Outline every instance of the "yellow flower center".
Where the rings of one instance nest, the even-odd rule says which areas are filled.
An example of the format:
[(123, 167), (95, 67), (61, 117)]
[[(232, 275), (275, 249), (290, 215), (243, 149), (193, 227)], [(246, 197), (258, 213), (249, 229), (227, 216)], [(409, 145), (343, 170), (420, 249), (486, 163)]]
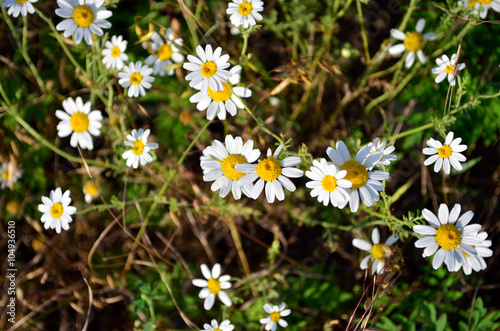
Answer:
[(203, 76), (208, 78), (214, 76), (217, 71), (217, 67), (215, 63), (216, 62), (209, 61), (204, 63), (203, 63), (201, 68), (201, 72)]
[(214, 92), (209, 86), (208, 90), (208, 94), (211, 98), (213, 100), (219, 102), (223, 102), (231, 98), (232, 94), (231, 90), (225, 85), (228, 84), (231, 86), (232, 89), (232, 85), (230, 83), (226, 83), (222, 85), (224, 85), (224, 89), (222, 91), (218, 91)]
[(271, 313), (271, 321), (275, 322), (276, 323), (280, 320), (281, 316), (279, 312), (275, 312)]
[(352, 189), (357, 189), (365, 185), (368, 179), (368, 172), (365, 166), (353, 160), (351, 160), (344, 163), (340, 168), (340, 170), (345, 170), (348, 172), (344, 178), (352, 183)]
[(238, 10), (241, 15), (246, 16), (248, 15), (252, 12), (253, 8), (252, 4), (251, 3), (247, 1), (244, 1), (239, 5)]
[(58, 202), (59, 203), (56, 203), (51, 207), (50, 212), (51, 216), (56, 219), (60, 218), (62, 216), (64, 208), (63, 208), (62, 204)]
[(141, 82), (143, 78), (141, 74), (139, 72), (135, 72), (130, 75), (130, 81), (132, 85), (139, 85)]
[(437, 150), (439, 157), (444, 158), (448, 158), (452, 155), (452, 151), (451, 147), (447, 145), (443, 145), (443, 147), (438, 149)]
[(9, 175), (8, 170), (5, 170), (2, 174), (2, 176), (1, 176), (3, 180), (7, 180)]
[(166, 60), (170, 59), (173, 53), (172, 47), (171, 46), (167, 44), (162, 44), (158, 49), (157, 53), (160, 60)]
[(436, 241), (439, 246), (446, 250), (451, 250), (455, 248), (460, 244), (462, 236), (459, 230), (455, 225), (449, 224), (444, 224), (439, 227), (436, 232)]
[(133, 149), (132, 150), (135, 155), (142, 155), (145, 146), (142, 140), (143, 139), (139, 139), (135, 141), (133, 145)]
[(15, 200), (11, 200), (6, 204), (6, 208), (7, 212), (11, 213), (12, 214), (17, 214), (20, 208), (21, 208), (21, 204), (17, 201)]
[(372, 246), (371, 250), (371, 254), (373, 258), (379, 261), (382, 261), (385, 257), (386, 253), (384, 244), (379, 243)]
[(425, 40), (422, 34), (418, 32), (410, 32), (406, 34), (404, 41), (404, 44), (406, 48), (406, 49), (412, 52), (416, 52), (422, 49), (424, 45)]
[(235, 165), (248, 162), (244, 156), (236, 154), (232, 154), (228, 156), (222, 161), (222, 164), (221, 168), (223, 172), (226, 177), (232, 180), (237, 180), (241, 178), (246, 174), (235, 170)]
[(76, 112), (71, 115), (70, 120), (70, 125), (74, 132), (86, 132), (89, 126), (89, 120), (88, 116), (84, 113), (80, 112)]
[(471, 0), (469, 3), (468, 7), (471, 9), (474, 8), (474, 7), (476, 3), (480, 3), (482, 5), (487, 5), (491, 3), (493, 1), (491, 0)]
[(83, 190), (85, 194), (88, 194), (92, 196), (96, 196), (98, 194), (99, 190), (98, 186), (93, 182), (91, 181), (87, 181), (84, 186)]
[(218, 329), (214, 329), (214, 331), (223, 331), (221, 329), (217, 328)]
[(116, 58), (120, 56), (121, 52), (120, 48), (118, 46), (114, 46), (111, 51), (111, 55)]
[(276, 180), (281, 174), (281, 169), (282, 171), (281, 165), (279, 160), (276, 160), (272, 155), (270, 157), (261, 161), (257, 165), (256, 172), (258, 176), (266, 182)]
[(452, 73), (453, 73), (454, 69), (454, 65), (451, 64), (449, 65), (445, 68), (445, 73), (449, 74)]
[(216, 294), (218, 294), (221, 290), (220, 283), (221, 282), (216, 279), (212, 278), (211, 277), (208, 281), (207, 287), (211, 293)]
[(17, 0), (15, 1), (19, 4), (23, 4), (27, 2), (29, 0)]
[(327, 192), (331, 192), (335, 190), (337, 186), (337, 180), (335, 177), (328, 175), (327, 175), (323, 178), (322, 182), (322, 186)]
[(81, 27), (85, 28), (89, 26), (93, 23), (94, 19), (94, 13), (90, 7), (84, 5), (80, 5), (76, 7), (75, 8), (73, 12), (73, 16), (72, 16), (76, 24)]

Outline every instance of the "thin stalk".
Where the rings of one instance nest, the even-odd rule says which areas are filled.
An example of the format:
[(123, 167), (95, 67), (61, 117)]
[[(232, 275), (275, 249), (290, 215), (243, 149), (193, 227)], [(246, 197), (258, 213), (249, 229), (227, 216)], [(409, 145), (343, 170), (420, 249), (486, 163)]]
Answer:
[(361, 33), (363, 44), (365, 55), (366, 61), (371, 62), (370, 54), (369, 53), (368, 42), (364, 24), (362, 8), (361, 3), (359, 0), (357, 0), (356, 3), (357, 10), (360, 23)]

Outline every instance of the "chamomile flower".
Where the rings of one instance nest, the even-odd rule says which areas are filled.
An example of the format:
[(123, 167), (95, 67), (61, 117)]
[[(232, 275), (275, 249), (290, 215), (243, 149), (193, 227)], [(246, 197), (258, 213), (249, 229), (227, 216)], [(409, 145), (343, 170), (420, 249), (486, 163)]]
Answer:
[(396, 148), (393, 146), (388, 146), (386, 141), (379, 138), (375, 138), (374, 141), (367, 144), (365, 148), (369, 148), (369, 155), (379, 152), (382, 153), (382, 157), (379, 162), (377, 162), (374, 166), (380, 167), (380, 166), (384, 165), (388, 166), (391, 162), (397, 160), (397, 156), (392, 154)]
[(285, 317), (291, 314), (291, 309), (285, 309), (287, 303), (282, 302), (280, 306), (271, 306), (266, 303), (263, 308), (270, 316), (266, 318), (260, 320), (260, 323), (265, 325), (265, 330), (269, 330), (274, 331), (277, 329), (277, 324), (284, 328), (288, 326), (288, 323), (281, 317)]
[(62, 102), (64, 110), (56, 110), (55, 116), (61, 120), (57, 126), (58, 133), (59, 137), (63, 138), (71, 135), (70, 144), (73, 148), (78, 145), (83, 149), (93, 150), (94, 145), (93, 144), (92, 135), (96, 137), (100, 135), (100, 131), (102, 124), (103, 116), (99, 110), (95, 110), (91, 111), (91, 101), (87, 102), (84, 104), (81, 97), (77, 97), (74, 101), (71, 97)]
[(154, 77), (150, 76), (153, 71), (154, 70), (147, 65), (142, 65), (142, 61), (137, 61), (135, 64), (131, 62), (123, 68), (123, 72), (118, 73), (119, 80), (119, 84), (124, 88), (128, 88), (128, 97), (138, 97), (139, 95), (144, 96), (146, 93), (145, 89), (150, 89), (155, 79)]
[(445, 174), (450, 174), (450, 165), (457, 170), (462, 170), (462, 165), (459, 163), (466, 161), (466, 157), (460, 153), (467, 149), (467, 145), (460, 145), (462, 138), (457, 138), (453, 139), (454, 135), (454, 132), (449, 132), (446, 137), (444, 144), (432, 138), (427, 141), (427, 146), (429, 147), (423, 149), (423, 154), (431, 156), (424, 161), (424, 165), (428, 166), (433, 163), (435, 163), (434, 170), (437, 174), (440, 170), (442, 166)]
[(143, 47), (152, 54), (146, 58), (145, 63), (148, 65), (153, 66), (153, 73), (163, 77), (165, 73), (171, 77), (174, 73), (174, 69), (169, 67), (176, 63), (181, 63), (184, 61), (184, 57), (180, 52), (183, 46), (183, 40), (180, 38), (176, 38), (172, 29), (168, 28), (165, 32), (165, 36), (163, 38), (158, 32), (154, 32), (149, 42), (143, 43)]
[(105, 1), (101, 0), (56, 0), (60, 8), (56, 9), (55, 12), (59, 17), (66, 18), (55, 27), (59, 31), (64, 31), (63, 35), (67, 38), (75, 33), (75, 43), (78, 44), (84, 39), (89, 46), (93, 43), (92, 37), (92, 33), (102, 37), (103, 33), (102, 28), (110, 28), (111, 24), (106, 19), (112, 16), (112, 12), (102, 7)]
[(481, 244), (473, 245), (477, 252), (477, 256), (470, 255), (465, 253), (465, 260), (463, 265), (457, 264), (455, 272), (461, 269), (459, 268), (463, 268), (463, 270), (466, 275), (470, 275), (473, 270), (477, 272), (484, 270), (487, 266), (484, 257), (490, 257), (493, 255), (493, 251), (489, 248), (492, 244), (491, 240), (486, 240), (489, 235), (485, 232), (481, 232), (476, 235), (482, 242)]
[(314, 160), (310, 170), (305, 173), (307, 177), (312, 180), (306, 183), (306, 187), (311, 188), (311, 197), (318, 197), (318, 201), (323, 203), (326, 207), (330, 202), (334, 207), (344, 208), (348, 202), (350, 197), (350, 188), (352, 187), (352, 183), (343, 178), (348, 174), (345, 170), (340, 171), (336, 165), (327, 161), (322, 157), (320, 161)]
[(242, 26), (246, 29), (250, 26), (256, 25), (256, 20), (261, 20), (263, 18), (259, 12), (263, 11), (263, 1), (257, 0), (233, 0), (229, 4), (226, 13), (230, 16), (230, 22), (236, 26)]
[[(208, 108), (207, 113), (207, 119), (212, 120), (217, 115), (220, 120), (226, 120), (226, 110), (230, 115), (235, 116), (238, 110), (245, 107), (238, 97), (243, 98), (249, 98), (252, 94), (251, 90), (245, 87), (233, 86), (239, 83), (240, 79), (241, 66), (237, 65), (230, 70), (231, 76), (228, 83), (225, 83), (222, 91), (215, 91), (208, 87), (208, 91), (201, 91), (193, 95), (189, 100), (193, 103), (197, 103), (197, 109), (202, 111)], [(227, 84), (232, 87), (232, 91), (225, 85)]]
[(264, 188), (268, 203), (273, 203), (276, 197), (280, 202), (285, 198), (283, 187), (291, 192), (295, 191), (296, 187), (287, 177), (297, 178), (303, 176), (303, 171), (293, 167), (301, 163), (300, 157), (296, 156), (291, 156), (279, 161), (278, 158), (283, 146), (282, 142), (273, 155), (270, 148), (268, 149), (267, 158), (260, 161), (256, 164), (243, 163), (235, 166), (236, 170), (247, 174), (239, 180), (240, 185), (247, 185), (258, 179), (252, 190), (251, 194), (253, 199), (257, 199)]
[(102, 62), (109, 70), (111, 68), (121, 70), (124, 66), (124, 62), (128, 60), (128, 56), (125, 52), (127, 47), (127, 41), (121, 36), (112, 36), (110, 41), (106, 41), (105, 45), (105, 49), (103, 49), (102, 53), (103, 57)]
[(238, 180), (246, 174), (235, 170), (235, 165), (243, 163), (251, 163), (257, 160), (261, 152), (257, 149), (253, 149), (253, 140), (248, 140), (244, 145), (241, 137), (234, 138), (230, 135), (225, 136), (225, 145), (215, 139), (212, 145), (203, 150), (203, 155), (200, 159), (200, 163), (204, 174), (203, 179), (206, 181), (214, 181), (210, 189), (215, 192), (220, 189), (220, 196), (225, 197), (232, 190), (233, 197), (237, 200), (241, 198), (241, 191), (247, 196), (251, 198), (251, 193), (253, 186), (252, 182), (240, 187)]
[(0, 180), (0, 188), (3, 190), (11, 185), (9, 183), (11, 180), (13, 184), (15, 183), (21, 178), (22, 174), (22, 170), (14, 165), (14, 163), (2, 163), (2, 166), (0, 171), (1, 175)]
[(186, 56), (188, 61), (183, 64), (183, 68), (191, 72), (185, 77), (191, 87), (196, 87), (206, 94), (209, 87), (214, 91), (224, 91), (224, 86), (223, 82), (227, 82), (232, 75), (229, 71), (223, 69), (229, 68), (229, 55), (226, 54), (221, 56), (222, 48), (218, 46), (214, 52), (211, 45), (206, 45), (205, 51), (199, 44), (196, 49), (198, 57), (191, 55)]
[(464, 1), (459, 1), (458, 4), (463, 6), (471, 10), (474, 15), (479, 15), (481, 19), (485, 19), (487, 15), (490, 8), (496, 11), (496, 12), (500, 12), (500, 1), (498, 0), (468, 0)]
[(205, 323), (203, 326), (204, 330), (201, 331), (230, 331), (234, 330), (235, 326), (231, 324), (231, 322), (227, 319), (223, 321), (219, 324), (217, 320), (213, 319), (210, 324)]
[(20, 13), (23, 16), (27, 16), (28, 13), (32, 14), (35, 12), (34, 8), (32, 4), (33, 3), (37, 2), (39, 0), (4, 0), (2, 4), (2, 8), (3, 7), (9, 8), (7, 14), (12, 16), (14, 17), (18, 17)]
[(150, 129), (141, 129), (137, 130), (133, 129), (130, 135), (127, 136), (127, 141), (125, 141), (125, 146), (130, 146), (133, 148), (127, 151), (122, 154), (122, 157), (126, 160), (126, 164), (129, 168), (131, 166), (135, 169), (137, 169), (139, 163), (143, 166), (148, 163), (152, 162), (153, 159), (149, 151), (158, 148), (158, 144), (153, 142), (149, 143), (147, 141), (150, 133)]
[(226, 306), (230, 307), (232, 304), (231, 300), (228, 295), (224, 292), (222, 290), (231, 288), (231, 284), (229, 281), (231, 277), (228, 275), (221, 275), (221, 268), (220, 264), (216, 263), (213, 267), (211, 272), (205, 263), (201, 265), (201, 271), (205, 279), (193, 279), (192, 281), (193, 285), (199, 287), (204, 288), (199, 292), (199, 297), (204, 300), (204, 309), (209, 310), (213, 307), (215, 300), (216, 295), (222, 302)]
[(451, 61), (446, 55), (442, 55), (442, 57), (436, 59), (436, 64), (439, 66), (432, 69), (432, 73), (439, 75), (435, 79), (435, 83), (441, 83), (448, 75), (448, 80), (451, 86), (455, 86), (455, 69), (457, 72), (462, 70), (467, 66), (463, 63), (457, 64), (456, 61), (456, 54), (452, 54)]
[(434, 33), (429, 33), (421, 34), (425, 26), (425, 19), (422, 18), (418, 20), (416, 27), (416, 31), (409, 32), (405, 33), (396, 29), (390, 29), (391, 36), (399, 40), (403, 40), (403, 43), (397, 44), (389, 48), (389, 53), (393, 55), (397, 55), (402, 53), (406, 50), (408, 50), (408, 54), (405, 60), (405, 64), (408, 69), (413, 65), (415, 58), (415, 53), (422, 64), (425, 64), (427, 60), (422, 50), (424, 48), (426, 41), (431, 41), (436, 39), (437, 35)]
[(367, 148), (362, 148), (356, 155), (355, 159), (352, 161), (347, 147), (343, 141), (339, 141), (336, 145), (336, 149), (328, 147), (327, 154), (334, 163), (342, 170), (346, 170), (347, 174), (344, 178), (352, 183), (350, 199), (349, 198), (350, 211), (355, 212), (359, 209), (360, 199), (368, 206), (373, 205), (373, 200), (379, 201), (379, 192), (383, 190), (383, 185), (381, 181), (389, 178), (389, 173), (384, 171), (376, 170), (371, 170), (383, 157), (382, 152), (376, 152), (369, 155), (371, 149)]
[(357, 248), (370, 253), (371, 254), (362, 259), (360, 266), (361, 269), (364, 270), (368, 267), (368, 263), (371, 262), (372, 264), (372, 275), (382, 273), (387, 259), (391, 254), (391, 249), (388, 247), (392, 245), (400, 238), (396, 235), (391, 235), (384, 243), (380, 243), (380, 232), (376, 226), (372, 231), (371, 235), (371, 239), (372, 243), (362, 239), (355, 238), (352, 242), (353, 246)]
[(38, 210), (43, 213), (41, 218), (41, 222), (44, 223), (44, 228), (46, 229), (50, 228), (55, 229), (57, 233), (61, 233), (61, 228), (65, 230), (69, 230), (69, 225), (72, 221), (71, 215), (75, 213), (77, 209), (70, 205), (71, 201), (69, 190), (66, 190), (63, 194), (61, 188), (57, 188), (51, 191), (49, 197), (42, 196), (41, 199), (43, 204), (38, 204)]
[(461, 206), (456, 203), (450, 212), (446, 204), (441, 204), (439, 207), (438, 216), (427, 209), (422, 210), (422, 214), (426, 220), (431, 225), (416, 225), (412, 228), (416, 233), (424, 236), (415, 242), (415, 247), (420, 248), (424, 248), (423, 257), (431, 256), (435, 253), (432, 264), (434, 269), (438, 269), (444, 261), (447, 266), (449, 271), (457, 271), (457, 265), (465, 264), (465, 254), (477, 256), (477, 251), (472, 245), (480, 245), (484, 242), (478, 237), (478, 233), (481, 229), (481, 225), (477, 224), (468, 225), (474, 214), (471, 210), (460, 216)]
[(99, 185), (93, 181), (91, 180), (87, 180), (84, 185), (83, 188), (83, 192), (85, 195), (85, 200), (87, 203), (91, 203), (93, 199), (99, 196)]

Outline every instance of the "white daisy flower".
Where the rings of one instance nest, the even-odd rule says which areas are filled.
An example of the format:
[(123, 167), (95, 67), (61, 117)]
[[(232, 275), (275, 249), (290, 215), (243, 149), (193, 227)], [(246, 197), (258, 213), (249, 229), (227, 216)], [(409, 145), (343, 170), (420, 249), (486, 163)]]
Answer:
[(405, 33), (396, 29), (390, 29), (391, 36), (399, 40), (403, 40), (403, 43), (397, 44), (389, 48), (389, 53), (393, 55), (397, 55), (402, 53), (406, 50), (410, 51), (409, 52), (405, 60), (405, 64), (408, 69), (413, 65), (415, 58), (415, 54), (417, 55), (421, 63), (425, 64), (427, 60), (422, 50), (424, 48), (426, 40), (429, 41), (435, 40), (438, 36), (434, 33), (429, 33), (421, 34), (425, 26), (425, 19), (422, 18), (418, 20), (416, 27), (416, 31)]
[(394, 146), (390, 146), (386, 147), (387, 143), (385, 140), (381, 140), (380, 138), (375, 138), (373, 142), (368, 143), (365, 148), (369, 148), (369, 155), (379, 152), (382, 153), (382, 157), (379, 162), (377, 162), (374, 166), (380, 167), (380, 166), (384, 165), (388, 166), (391, 162), (397, 160), (397, 156), (392, 154), (394, 152), (395, 148)]
[(344, 178), (348, 172), (344, 170), (340, 171), (336, 165), (327, 161), (322, 157), (320, 161), (314, 160), (310, 170), (305, 173), (307, 177), (312, 180), (306, 183), (306, 187), (311, 188), (311, 197), (318, 197), (318, 201), (323, 203), (326, 207), (330, 202), (334, 207), (343, 208), (348, 203), (350, 196), (350, 190), (352, 183)]
[(370, 148), (362, 148), (356, 155), (355, 160), (351, 160), (349, 152), (344, 142), (339, 140), (336, 145), (336, 149), (328, 147), (326, 152), (332, 161), (342, 170), (346, 170), (347, 174), (344, 178), (352, 183), (351, 194), (349, 201), (350, 209), (353, 213), (359, 209), (360, 198), (368, 206), (373, 206), (373, 200), (379, 201), (379, 192), (383, 190), (383, 185), (381, 181), (389, 178), (389, 173), (384, 171), (376, 170), (371, 170), (383, 157), (382, 152), (376, 152), (370, 155)]
[[(213, 120), (216, 114), (220, 120), (226, 120), (226, 110), (230, 115), (235, 116), (237, 113), (238, 109), (243, 109), (244, 107), (243, 103), (239, 100), (238, 96), (241, 98), (249, 98), (252, 94), (251, 90), (245, 87), (233, 86), (239, 83), (240, 79), (241, 66), (237, 65), (230, 70), (232, 75), (228, 83), (225, 83), (222, 91), (213, 91), (209, 86), (207, 91), (201, 91), (195, 94), (189, 99), (191, 103), (197, 103), (197, 109), (202, 111), (208, 108), (207, 113), (207, 120)], [(227, 84), (231, 87), (233, 92), (225, 85)], [(200, 85), (196, 87), (201, 87), (201, 83)]]
[(38, 210), (43, 213), (41, 218), (41, 222), (44, 223), (44, 228), (46, 229), (50, 228), (55, 229), (57, 233), (61, 233), (61, 228), (65, 230), (69, 230), (69, 225), (72, 221), (71, 215), (72, 215), (78, 210), (74, 207), (70, 206), (71, 200), (70, 195), (70, 191), (66, 190), (63, 195), (61, 188), (57, 188), (51, 191), (49, 197), (42, 196), (41, 199), (43, 203), (38, 205)]
[(23, 16), (27, 16), (28, 13), (32, 14), (35, 12), (34, 8), (32, 4), (33, 3), (37, 2), (39, 0), (4, 0), (2, 4), (2, 8), (3, 7), (9, 8), (7, 14), (12, 16), (14, 17), (18, 17), (20, 13)]
[(257, 149), (253, 149), (253, 140), (248, 140), (244, 145), (241, 137), (234, 138), (230, 135), (225, 136), (225, 145), (215, 139), (212, 145), (203, 150), (203, 155), (200, 159), (200, 163), (204, 174), (203, 179), (206, 181), (214, 181), (210, 189), (215, 192), (220, 189), (220, 196), (224, 198), (232, 190), (233, 197), (237, 200), (240, 200), (242, 191), (246, 196), (251, 197), (251, 192), (253, 188), (253, 184), (249, 183), (241, 187), (238, 180), (246, 174), (235, 170), (235, 165), (243, 163), (251, 163), (257, 160), (261, 152)]
[(65, 30), (63, 34), (66, 38), (74, 34), (75, 34), (75, 43), (78, 44), (84, 39), (88, 45), (92, 45), (92, 33), (102, 37), (103, 33), (102, 28), (110, 28), (111, 24), (106, 19), (112, 16), (112, 12), (102, 7), (105, 1), (106, 0), (56, 0), (60, 8), (56, 9), (55, 12), (59, 17), (66, 18), (55, 27), (59, 31)]
[(260, 323), (265, 325), (265, 330), (276, 331), (278, 323), (283, 328), (288, 327), (288, 323), (281, 317), (283, 317), (290, 315), (291, 311), (290, 309), (285, 309), (287, 303), (282, 302), (280, 306), (271, 306), (266, 303), (263, 308), (270, 316), (266, 318), (260, 320)]
[(121, 36), (112, 36), (110, 41), (106, 41), (105, 45), (105, 49), (103, 49), (102, 53), (103, 57), (102, 62), (109, 70), (111, 68), (121, 70), (124, 66), (124, 62), (128, 60), (128, 56), (125, 52), (127, 47), (127, 41)]
[(95, 136), (99, 136), (102, 125), (103, 116), (99, 110), (95, 110), (91, 111), (91, 101), (87, 102), (84, 104), (81, 97), (77, 97), (74, 101), (71, 97), (62, 102), (64, 110), (56, 110), (55, 116), (61, 120), (57, 126), (58, 136), (62, 138), (69, 136), (71, 133), (70, 145), (76, 148), (78, 144), (83, 149), (93, 150), (94, 145), (91, 135)]
[(93, 199), (99, 196), (99, 189), (100, 189), (98, 184), (91, 180), (87, 180), (89, 181), (86, 181), (83, 187), (83, 192), (85, 195), (85, 200), (87, 203), (91, 203)]
[(215, 300), (215, 296), (217, 295), (224, 305), (230, 307), (232, 304), (231, 300), (228, 295), (224, 292), (222, 290), (231, 288), (231, 284), (229, 281), (231, 277), (228, 275), (221, 275), (221, 268), (220, 264), (216, 263), (213, 267), (211, 273), (206, 264), (201, 264), (201, 270), (203, 275), (206, 279), (193, 279), (192, 282), (194, 286), (200, 287), (204, 288), (199, 292), (199, 297), (204, 300), (204, 309), (209, 310), (213, 307)]
[(14, 163), (2, 163), (0, 182), (0, 188), (3, 190), (11, 185), (9, 183), (11, 180), (13, 184), (15, 183), (21, 178), (22, 174), (22, 170), (14, 165)]
[(283, 146), (282, 142), (273, 155), (270, 148), (268, 149), (267, 158), (260, 161), (256, 164), (248, 164), (250, 163), (239, 164), (235, 166), (235, 170), (248, 174), (239, 180), (240, 185), (247, 185), (258, 179), (252, 190), (251, 194), (253, 199), (257, 199), (265, 187), (266, 198), (269, 203), (273, 203), (276, 197), (280, 202), (285, 198), (283, 187), (291, 192), (295, 192), (296, 186), (286, 177), (298, 178), (303, 176), (303, 171), (293, 167), (301, 163), (300, 157), (296, 156), (291, 156), (279, 161), (278, 158)]
[[(199, 44), (196, 49), (198, 57), (191, 55), (186, 56), (188, 61), (183, 64), (183, 68), (191, 72), (185, 77), (191, 87), (197, 87), (203, 92), (208, 91), (209, 86), (214, 91), (224, 91), (224, 86), (223, 82), (227, 82), (232, 75), (228, 70), (223, 70), (230, 66), (228, 65), (229, 55), (226, 54), (221, 56), (222, 48), (218, 46), (214, 53), (211, 45), (206, 45), (205, 51)], [(201, 84), (201, 88), (197, 86)]]
[(127, 136), (127, 141), (125, 141), (125, 146), (131, 146), (133, 150), (129, 150), (123, 153), (122, 156), (126, 161), (126, 165), (129, 167), (131, 166), (135, 169), (137, 169), (139, 162), (143, 166), (153, 161), (153, 159), (149, 151), (158, 148), (158, 144), (153, 142), (147, 143), (148, 138), (150, 133), (150, 129), (143, 130), (142, 128), (138, 130), (133, 129), (130, 135)]
[(256, 25), (256, 20), (261, 20), (263, 18), (259, 12), (263, 11), (263, 1), (257, 0), (233, 0), (229, 4), (226, 13), (230, 16), (230, 22), (236, 26), (242, 26), (246, 29), (250, 26)]
[(371, 254), (362, 259), (360, 266), (361, 270), (365, 270), (368, 266), (368, 262), (372, 262), (372, 270), (371, 272), (373, 276), (375, 273), (380, 274), (384, 271), (384, 267), (388, 257), (391, 255), (391, 249), (388, 247), (392, 245), (400, 238), (396, 235), (392, 235), (383, 243), (385, 244), (380, 243), (380, 233), (377, 227), (372, 230), (371, 237), (372, 243), (365, 240), (356, 238), (352, 240), (353, 246), (357, 248), (370, 253)]
[(150, 76), (154, 70), (147, 65), (142, 65), (142, 61), (137, 61), (135, 64), (131, 62), (123, 68), (123, 72), (118, 73), (119, 80), (119, 84), (124, 88), (128, 88), (128, 97), (138, 97), (139, 95), (144, 96), (146, 93), (145, 89), (150, 89), (156, 78)]
[(423, 149), (423, 155), (432, 155), (424, 161), (424, 165), (428, 166), (433, 163), (435, 163), (434, 170), (437, 174), (440, 170), (442, 166), (445, 174), (450, 174), (450, 165), (457, 170), (462, 170), (462, 165), (459, 163), (466, 161), (466, 157), (460, 153), (467, 149), (467, 145), (459, 145), (462, 140), (461, 138), (453, 139), (454, 135), (454, 132), (449, 132), (446, 137), (444, 144), (431, 138), (426, 142), (428, 147)]
[(218, 323), (214, 318), (211, 322), (211, 325), (206, 323), (202, 326), (205, 328), (201, 331), (230, 331), (234, 330), (235, 326), (231, 324), (231, 322), (227, 319), (223, 321), (219, 324)]
[(467, 66), (463, 63), (457, 64), (456, 61), (456, 54), (452, 54), (451, 60), (445, 55), (442, 55), (442, 57), (436, 59), (436, 63), (438, 67), (432, 69), (432, 73), (439, 75), (435, 79), (435, 83), (441, 83), (448, 75), (448, 80), (451, 86), (455, 86), (455, 65), (456, 67), (457, 73), (465, 68)]
[(487, 15), (490, 8), (496, 11), (496, 12), (500, 12), (500, 1), (498, 0), (467, 0), (465, 1), (460, 1), (459, 0), (458, 5), (463, 6), (471, 10), (474, 15), (478, 15), (481, 19), (485, 19)]
[(422, 214), (426, 220), (431, 225), (416, 225), (412, 228), (416, 233), (424, 236), (415, 242), (415, 247), (420, 248), (424, 248), (423, 257), (431, 256), (435, 253), (432, 264), (434, 269), (438, 269), (444, 261), (450, 272), (458, 270), (457, 264), (462, 265), (465, 261), (465, 254), (477, 256), (477, 250), (471, 245), (480, 245), (484, 242), (478, 236), (478, 232), (481, 228), (481, 225), (475, 224), (468, 225), (474, 214), (472, 211), (465, 212), (460, 218), (461, 206), (457, 203), (450, 212), (446, 204), (441, 204), (439, 208), (438, 217), (433, 213), (427, 209), (422, 209)]
[(181, 63), (184, 61), (184, 57), (180, 52), (183, 46), (183, 40), (180, 38), (176, 38), (173, 29), (169, 28), (165, 31), (165, 36), (163, 37), (158, 32), (154, 32), (149, 42), (143, 43), (143, 47), (152, 54), (146, 58), (145, 63), (148, 65), (153, 66), (153, 73), (162, 76), (166, 73), (171, 77), (174, 73), (174, 69), (168, 67), (176, 63)]

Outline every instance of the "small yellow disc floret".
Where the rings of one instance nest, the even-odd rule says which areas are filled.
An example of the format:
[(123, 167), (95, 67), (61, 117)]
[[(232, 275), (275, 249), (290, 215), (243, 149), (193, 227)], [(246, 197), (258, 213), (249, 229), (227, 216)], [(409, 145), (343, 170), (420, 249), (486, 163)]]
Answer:
[(462, 237), (461, 233), (455, 225), (451, 224), (444, 224), (439, 227), (436, 232), (436, 241), (439, 246), (446, 250), (451, 250), (455, 248), (460, 244)]
[(159, 59), (163, 61), (166, 60), (170, 59), (173, 53), (172, 47), (171, 46), (167, 44), (164, 44), (159, 47), (157, 52), (158, 56)]
[(201, 72), (204, 77), (208, 78), (214, 76), (217, 71), (217, 64), (216, 66), (215, 62), (209, 61), (204, 63), (203, 63), (201, 67)]
[(232, 87), (231, 83), (226, 83), (222, 85), (224, 85), (224, 89), (221, 91), (216, 91), (214, 92), (209, 86), (208, 90), (208, 94), (211, 98), (213, 100), (218, 102), (222, 102), (226, 101), (231, 98), (232, 94), (231, 90), (225, 85), (228, 84)]
[(252, 12), (253, 8), (253, 7), (251, 3), (247, 1), (244, 1), (239, 5), (238, 10), (240, 14), (240, 15), (245, 16), (249, 15)]
[(89, 126), (89, 120), (88, 116), (84, 113), (80, 112), (76, 112), (71, 115), (70, 119), (70, 123), (71, 127), (74, 132), (86, 132)]
[(93, 23), (94, 19), (94, 14), (93, 10), (89, 7), (84, 5), (80, 5), (76, 7), (75, 6), (72, 17), (77, 25), (84, 28), (88, 27)]
[(374, 259), (380, 261), (382, 261), (385, 257), (386, 256), (385, 245), (380, 243), (372, 246), (371, 250), (371, 254)]
[(50, 212), (51, 216), (56, 219), (60, 218), (62, 216), (64, 208), (63, 208), (62, 204), (58, 202), (59, 203), (56, 203), (51, 207)]
[(144, 150), (145, 145), (144, 144), (142, 140), (143, 139), (138, 139), (133, 143), (133, 147), (132, 152), (136, 155), (142, 155)]
[(412, 52), (416, 52), (422, 49), (424, 45), (425, 41), (425, 40), (422, 34), (418, 32), (410, 32), (408, 33), (407, 33), (405, 38), (403, 42), (407, 50)]
[(357, 189), (365, 185), (368, 180), (368, 172), (365, 166), (353, 160), (351, 160), (344, 163), (340, 168), (340, 170), (345, 170), (348, 172), (344, 178), (352, 183), (352, 189)]
[(143, 78), (141, 74), (139, 72), (135, 72), (130, 75), (130, 81), (132, 85), (139, 85), (141, 82)]
[(335, 177), (328, 175), (327, 175), (323, 178), (322, 182), (322, 186), (327, 192), (331, 192), (335, 190), (337, 186), (337, 180)]
[(210, 278), (208, 281), (207, 287), (211, 293), (216, 294), (218, 294), (221, 290), (220, 281), (216, 280), (218, 279)]
[(437, 150), (439, 157), (444, 158), (448, 158), (452, 155), (452, 151), (451, 147), (447, 145), (443, 145), (443, 147), (438, 149)]
[(267, 182), (275, 180), (281, 175), (281, 171), (282, 169), (280, 161), (276, 159), (272, 156), (268, 157), (268, 158), (261, 161), (257, 164), (256, 172), (258, 176)]
[(271, 314), (271, 321), (276, 323), (280, 320), (281, 316), (279, 312), (274, 312), (272, 313)]
[(222, 161), (221, 169), (226, 177), (232, 180), (237, 180), (241, 178), (246, 174), (235, 170), (235, 167), (237, 164), (246, 163), (247, 161), (244, 156), (236, 154), (232, 154), (228, 156)]

